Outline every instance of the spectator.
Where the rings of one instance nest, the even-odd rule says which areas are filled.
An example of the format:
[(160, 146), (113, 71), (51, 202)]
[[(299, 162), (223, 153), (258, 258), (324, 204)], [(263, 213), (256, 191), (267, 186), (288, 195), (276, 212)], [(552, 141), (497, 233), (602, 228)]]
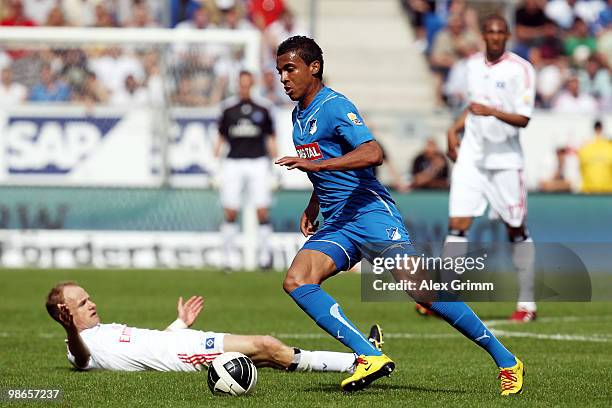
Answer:
[(96, 8), (100, 0), (60, 0), (59, 3), (69, 25), (74, 26), (80, 26), (87, 27), (94, 26), (96, 21)]
[(95, 17), (93, 26), (98, 28), (109, 27), (114, 27), (116, 26), (114, 18), (107, 5), (102, 2), (98, 2), (95, 7), (94, 11)]
[(173, 104), (180, 106), (203, 106), (207, 105), (207, 99), (196, 90), (197, 88), (191, 78), (187, 76), (183, 76), (179, 79), (179, 83), (176, 92), (172, 95), (171, 100)]
[(52, 71), (51, 66), (45, 64), (40, 73), (40, 82), (33, 86), (30, 95), (30, 101), (37, 102), (66, 102), (70, 100), (71, 94), (71, 90), (69, 86), (62, 81), (56, 78), (56, 76)]
[(56, 27), (62, 27), (67, 25), (62, 8), (57, 6), (50, 9), (45, 22), (44, 23), (45, 26)]
[(563, 79), (565, 75), (565, 67), (561, 64), (549, 64), (539, 69), (539, 70), (536, 76), (536, 86), (538, 106), (547, 109), (551, 108), (553, 102), (563, 85)]
[(593, 31), (597, 34), (606, 29), (612, 27), (612, 0), (607, 0), (607, 7), (604, 7), (597, 18), (593, 24)]
[(153, 18), (150, 13), (150, 9), (148, 3), (145, 1), (134, 1), (131, 12), (131, 19), (122, 25), (126, 27), (137, 28), (147, 28), (158, 27), (159, 25)]
[(612, 193), (612, 142), (605, 137), (601, 121), (596, 121), (594, 127), (594, 135), (591, 141), (590, 141), (580, 148), (578, 154), (580, 162), (580, 167), (582, 179), (582, 192), (587, 193)]
[(547, 17), (554, 21), (558, 26), (565, 30), (570, 30), (574, 20), (577, 16), (575, 10), (575, 6), (578, 0), (552, 0), (547, 2), (544, 10)]
[(279, 19), (270, 24), (263, 32), (263, 41), (265, 49), (264, 52), (264, 64), (275, 63), (276, 59), (276, 50), (281, 42), (290, 37), (297, 35), (307, 35), (307, 29), (296, 23), (294, 15), (290, 10), (286, 8), (280, 14)]
[(255, 25), (258, 28), (262, 31), (272, 23), (278, 19), (285, 8), (283, 0), (249, 0), (249, 13), (251, 20)]
[(451, 67), (445, 84), (443, 90), (445, 99), (448, 106), (454, 109), (463, 109), (467, 101), (467, 64), (470, 57), (479, 51), (475, 46), (472, 50), (468, 48), (468, 55), (458, 61)]
[(253, 25), (242, 16), (238, 7), (233, 0), (227, 1), (223, 1), (217, 0), (216, 4), (219, 10), (220, 15), (219, 28), (234, 30), (241, 30), (256, 29)]
[(181, 22), (176, 25), (176, 29), (203, 29), (210, 28), (214, 27), (210, 20), (209, 12), (203, 5), (193, 11), (191, 19), (187, 20)]
[(31, 19), (38, 25), (46, 25), (47, 20), (52, 9), (57, 6), (57, 0), (23, 0), (24, 13), (27, 17)]
[(168, 0), (112, 0), (112, 13), (115, 17), (117, 24), (122, 27), (130, 27), (136, 22), (136, 27), (159, 27), (163, 25), (161, 19), (169, 9), (170, 6)]
[(23, 85), (13, 80), (11, 66), (2, 69), (0, 76), (0, 104), (8, 106), (22, 103), (26, 100), (28, 93), (27, 88)]
[(3, 69), (10, 66), (12, 62), (12, 61), (9, 55), (2, 49), (0, 49), (0, 69)]
[(402, 3), (408, 9), (410, 13), (412, 25), (415, 29), (415, 35), (418, 46), (424, 50), (426, 47), (427, 40), (425, 22), (426, 16), (432, 12), (435, 8), (435, 1), (431, 0), (403, 0)]
[(121, 90), (124, 86), (125, 80), (128, 75), (132, 75), (137, 81), (144, 81), (144, 70), (141, 61), (129, 52), (124, 52), (121, 47), (115, 46), (104, 50), (101, 55), (91, 58), (89, 62), (89, 70), (93, 71), (97, 77), (111, 93)]
[(412, 167), (412, 176), (411, 189), (445, 189), (449, 187), (448, 168), (445, 156), (438, 147), (434, 139), (431, 138), (426, 141), (425, 149), (414, 159)]
[[(0, 22), (0, 26), (19, 26), (30, 27), (37, 26), (35, 22), (27, 17), (24, 13), (22, 0), (8, 0), (7, 8), (5, 18)], [(14, 60), (22, 58), (28, 55), (28, 51), (21, 49), (12, 49), (7, 51), (7, 54)]]
[(87, 72), (83, 83), (81, 87), (78, 91), (73, 93), (73, 101), (83, 103), (86, 105), (105, 104), (108, 102), (109, 96), (108, 92), (93, 72)]
[(124, 83), (124, 87), (113, 94), (110, 100), (110, 104), (118, 106), (124, 106), (139, 107), (146, 106), (149, 102), (149, 96), (147, 90), (141, 86), (131, 74), (126, 76)]
[(588, 57), (596, 52), (596, 39), (590, 33), (587, 25), (581, 18), (576, 18), (571, 29), (563, 40), (565, 54), (573, 59), (579, 65), (586, 61)]
[(602, 59), (602, 62), (609, 70), (612, 66), (612, 25), (603, 30), (598, 33), (597, 42), (597, 47), (598, 53)]
[(184, 21), (188, 21), (192, 19), (195, 11), (201, 8), (201, 1), (197, 0), (172, 0), (170, 4), (171, 23), (171, 27), (176, 27), (180, 23)]
[(557, 29), (553, 21), (548, 18), (543, 11), (541, 0), (525, 0), (524, 4), (516, 10), (515, 16), (516, 32), (516, 42), (514, 50), (517, 54), (526, 59), (530, 59), (530, 50), (535, 47), (539, 47), (553, 40), (557, 34)]
[(571, 183), (565, 178), (565, 160), (568, 153), (568, 149), (564, 147), (560, 147), (556, 149), (557, 164), (555, 171), (551, 179), (540, 181), (539, 187), (540, 191), (553, 193), (564, 192), (571, 192)]
[(566, 81), (566, 88), (557, 98), (553, 104), (554, 111), (561, 113), (577, 113), (592, 114), (596, 113), (598, 109), (597, 102), (592, 96), (585, 92), (581, 92), (578, 78), (574, 74)]
[(461, 59), (467, 57), (472, 54), (478, 49), (479, 43), (479, 38), (477, 33), (466, 30), (462, 15), (458, 14), (454, 14), (449, 17), (447, 28), (439, 32), (435, 39), (430, 58), (430, 63), (435, 75), (437, 83), (437, 94), (441, 105), (443, 102), (443, 95), (442, 88), (452, 66)]
[(610, 71), (602, 66), (598, 57), (593, 54), (587, 61), (584, 69), (582, 69), (578, 72), (578, 76), (580, 85), (580, 89), (589, 94), (600, 101), (600, 103), (605, 104), (612, 98), (612, 79), (610, 75)]
[(5, 26), (26, 26), (31, 27), (37, 25), (35, 21), (26, 16), (24, 12), (24, 8), (22, 0), (8, 0), (8, 7), (5, 18), (0, 22), (0, 25)]
[(62, 53), (63, 67), (61, 71), (61, 76), (75, 93), (80, 93), (83, 86), (86, 80), (88, 72), (87, 69), (87, 56), (83, 50), (74, 48), (75, 49), (70, 49)]
[(551, 19), (560, 27), (565, 30), (570, 29), (575, 19), (580, 18), (586, 22), (590, 29), (594, 28), (600, 15), (606, 8), (605, 1), (599, 0), (550, 0), (545, 7), (545, 14)]

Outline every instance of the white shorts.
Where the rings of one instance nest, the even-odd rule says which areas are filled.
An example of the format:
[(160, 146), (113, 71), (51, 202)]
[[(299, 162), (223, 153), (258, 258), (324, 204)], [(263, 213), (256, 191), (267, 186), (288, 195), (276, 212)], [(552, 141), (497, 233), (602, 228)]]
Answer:
[(518, 227), (522, 225), (527, 215), (527, 195), (521, 169), (484, 169), (472, 164), (458, 163), (453, 169), (451, 179), (451, 185), (449, 203), (449, 217), (477, 217), (484, 214), (488, 203), (493, 211), (502, 218), (505, 223), (512, 227)]
[[(221, 203), (223, 208), (237, 210), (241, 208), (241, 203), (247, 202), (253, 205), (257, 208), (268, 208), (271, 203), (271, 185), (270, 160), (267, 156), (253, 159), (225, 159), (222, 166), (222, 170), (220, 190)], [(244, 200), (242, 198), (243, 191), (245, 193)]]
[[(224, 353), (224, 339), (227, 333), (208, 332), (193, 330), (188, 330), (194, 333), (193, 341), (189, 339), (191, 352), (187, 352), (179, 353), (177, 356), (181, 362), (194, 367), (191, 369), (186, 369), (181, 371), (190, 371), (194, 368), (199, 371), (204, 367), (209, 365), (215, 358)], [(176, 331), (180, 333), (182, 331)]]

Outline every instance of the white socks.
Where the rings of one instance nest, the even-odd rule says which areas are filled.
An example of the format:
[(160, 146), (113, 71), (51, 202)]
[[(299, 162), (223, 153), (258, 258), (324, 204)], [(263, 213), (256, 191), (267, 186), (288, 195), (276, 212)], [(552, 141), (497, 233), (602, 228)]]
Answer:
[(259, 224), (258, 233), (258, 247), (259, 257), (258, 261), (260, 267), (271, 267), (272, 259), (270, 244), (270, 240), (273, 232), (272, 226), (269, 222), (265, 223)]
[(535, 251), (535, 247), (532, 238), (529, 237), (523, 241), (512, 243), (512, 261), (518, 272), (519, 293), (517, 305), (517, 309), (524, 310), (530, 312), (536, 312), (535, 293), (535, 273), (534, 269)]
[(220, 229), (223, 243), (223, 257), (221, 266), (230, 269), (237, 269), (237, 267), (240, 263), (240, 255), (236, 245), (236, 239), (239, 232), (238, 224), (234, 222), (223, 222)]
[(341, 372), (347, 372), (351, 373), (354, 371), (355, 357), (354, 353), (349, 353), (322, 351), (317, 351), (299, 350), (301, 351), (294, 356), (298, 359), (295, 371), (318, 371)]

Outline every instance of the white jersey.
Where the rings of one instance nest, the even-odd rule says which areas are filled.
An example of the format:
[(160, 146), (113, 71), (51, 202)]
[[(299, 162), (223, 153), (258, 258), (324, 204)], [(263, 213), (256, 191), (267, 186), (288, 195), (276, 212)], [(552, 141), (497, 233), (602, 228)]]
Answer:
[[(115, 323), (111, 324), (101, 324), (89, 329), (84, 330), (79, 334), (92, 355), (85, 369), (102, 369), (118, 371), (141, 371), (145, 370), (168, 371), (198, 371), (223, 352), (223, 334), (186, 329), (171, 331), (166, 331), (142, 329)], [(68, 358), (71, 363), (75, 363), (74, 357), (68, 349)]]
[[(535, 91), (535, 71), (530, 63), (514, 53), (506, 52), (496, 63), (490, 64), (482, 52), (468, 59), (467, 73), (468, 101), (483, 104), (504, 112), (519, 114), (530, 118), (534, 109)], [(465, 131), (459, 152), (458, 163), (472, 164), (485, 169), (519, 169), (523, 167), (523, 154), (519, 138), (520, 128), (508, 124), (492, 116), (478, 116), (468, 112), (465, 124)]]

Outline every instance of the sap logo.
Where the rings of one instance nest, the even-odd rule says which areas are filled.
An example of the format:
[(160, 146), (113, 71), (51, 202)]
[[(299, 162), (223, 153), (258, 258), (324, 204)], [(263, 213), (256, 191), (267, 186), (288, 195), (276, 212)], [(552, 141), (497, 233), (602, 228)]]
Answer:
[(209, 119), (177, 119), (171, 128), (168, 161), (172, 174), (185, 174), (187, 175), (210, 174), (214, 159), (213, 149), (214, 147), (214, 142), (218, 134), (216, 121), (213, 117)]
[(11, 118), (7, 126), (6, 139), (6, 152), (9, 174), (65, 174), (70, 172), (78, 163), (83, 161), (99, 148), (100, 141), (104, 138), (108, 131), (114, 127), (120, 118), (83, 119), (63, 118)]

